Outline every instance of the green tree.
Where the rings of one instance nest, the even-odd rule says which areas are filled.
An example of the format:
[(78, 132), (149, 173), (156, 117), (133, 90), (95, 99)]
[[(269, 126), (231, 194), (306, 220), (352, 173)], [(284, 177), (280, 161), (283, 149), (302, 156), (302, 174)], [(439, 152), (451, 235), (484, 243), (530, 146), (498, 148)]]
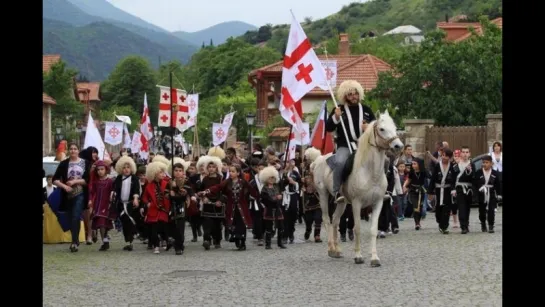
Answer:
[(141, 114), (143, 110), (144, 94), (147, 94), (147, 100), (150, 111), (150, 120), (154, 126), (157, 122), (159, 98), (159, 90), (156, 86), (157, 77), (156, 73), (151, 67), (150, 63), (144, 58), (137, 56), (128, 56), (119, 62), (106, 81), (102, 85), (103, 108), (110, 108), (113, 106), (131, 106), (136, 112)]
[(376, 88), (369, 94), (370, 98), (381, 100), (381, 108), (387, 107), (397, 110), (396, 117), (398, 121), (402, 118), (434, 118), (439, 125), (481, 125), (485, 123), (485, 114), (501, 112), (502, 102), (502, 31), (482, 18), (484, 35), (475, 34), (470, 38), (459, 43), (455, 43), (444, 40), (445, 34), (441, 31), (436, 31), (429, 33), (419, 49), (409, 50), (403, 54), (394, 71), (381, 74)]
[(75, 78), (77, 74), (75, 70), (67, 68), (65, 62), (62, 60), (52, 65), (49, 72), (43, 74), (43, 91), (51, 97), (56, 100), (56, 105), (51, 108), (53, 126), (60, 125), (65, 127), (69, 120), (78, 120), (82, 118), (84, 109), (84, 105), (75, 100), (74, 86)]

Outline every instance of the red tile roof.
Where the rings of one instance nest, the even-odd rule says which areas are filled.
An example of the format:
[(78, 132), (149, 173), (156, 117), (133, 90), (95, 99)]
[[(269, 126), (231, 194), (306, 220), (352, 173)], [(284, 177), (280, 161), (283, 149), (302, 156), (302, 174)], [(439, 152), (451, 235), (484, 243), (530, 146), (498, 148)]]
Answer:
[(268, 137), (273, 137), (286, 139), (289, 137), (290, 133), (290, 128), (288, 127), (276, 127), (278, 128), (274, 128), (274, 130), (270, 133), (269, 133)]
[(52, 55), (43, 55), (43, 72), (49, 72), (51, 66), (60, 61), (61, 56), (59, 54), (56, 54)]
[[(362, 55), (329, 55), (328, 60), (337, 60), (337, 87), (345, 80), (356, 80), (361, 84), (366, 92), (376, 87), (378, 79), (378, 74), (392, 69), (390, 65), (384, 61), (372, 55), (366, 54)], [(264, 72), (277, 74), (281, 77), (282, 65), (282, 60), (273, 64), (268, 65), (250, 72), (251, 77), (258, 75), (258, 72)], [(317, 87), (308, 94), (321, 95), (328, 95), (328, 92)], [(326, 60), (325, 55), (318, 55), (318, 58), (322, 60)]]
[[(86, 100), (87, 97), (86, 90), (89, 90), (89, 100), (92, 101), (100, 101), (99, 94), (100, 86), (100, 82), (78, 82), (77, 85), (79, 98), (81, 102), (82, 101)], [(79, 90), (84, 90), (82, 91)]]
[[(472, 33), (469, 31), (470, 26), (474, 28), (477, 34), (482, 34), (482, 29), (481, 24), (476, 22), (472, 23), (462, 22), (437, 22), (437, 27), (444, 30), (446, 33), (446, 39), (450, 41), (459, 42), (471, 37)], [(503, 22), (503, 18), (499, 17), (489, 22), (495, 25), (502, 29)]]
[(46, 104), (55, 105), (56, 103), (56, 101), (51, 97), (45, 93), (43, 93), (43, 103)]

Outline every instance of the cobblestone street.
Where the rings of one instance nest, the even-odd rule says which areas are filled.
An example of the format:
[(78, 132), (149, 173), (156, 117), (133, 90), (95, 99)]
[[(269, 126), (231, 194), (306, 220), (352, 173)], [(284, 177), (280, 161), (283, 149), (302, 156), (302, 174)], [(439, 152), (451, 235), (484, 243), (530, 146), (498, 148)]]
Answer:
[(501, 207), (496, 216), (496, 234), (481, 233), (477, 209), (472, 209), (469, 235), (460, 235), (460, 229), (452, 229), (449, 235), (439, 234), (433, 213), (429, 213), (420, 231), (415, 231), (412, 218), (400, 222), (401, 233), (378, 240), (377, 248), (383, 266), (371, 269), (370, 263), (368, 222), (362, 221), (364, 233), (363, 253), (366, 264), (356, 265), (353, 259), (353, 242), (342, 243), (344, 258), (334, 259), (327, 256), (327, 236), (322, 230), (323, 243), (303, 242), (304, 224), (296, 224), (296, 244), (289, 244), (286, 250), (277, 249), (273, 238), (273, 250), (258, 247), (251, 239), (245, 252), (235, 251), (234, 243), (223, 243), (223, 249), (206, 251), (202, 247), (202, 236), (197, 243), (190, 242), (190, 227), (186, 231), (186, 249), (183, 256), (175, 256), (173, 250), (156, 255), (146, 249), (146, 245), (136, 242), (134, 252), (123, 251), (122, 235), (114, 231), (110, 251), (98, 252), (99, 244), (89, 246), (81, 245), (78, 253), (73, 254), (68, 251), (69, 245), (44, 245), (44, 306), (320, 306), (502, 306), (502, 212)]

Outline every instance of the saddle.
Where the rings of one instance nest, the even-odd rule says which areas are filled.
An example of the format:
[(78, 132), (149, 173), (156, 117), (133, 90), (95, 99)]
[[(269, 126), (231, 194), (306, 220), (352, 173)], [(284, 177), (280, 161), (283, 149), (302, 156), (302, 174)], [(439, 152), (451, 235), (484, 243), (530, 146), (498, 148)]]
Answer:
[[(351, 154), (350, 154), (346, 161), (343, 169), (341, 175), (341, 184), (343, 184), (347, 179), (350, 175), (353, 170), (353, 164), (356, 152), (355, 151)], [(333, 170), (335, 167), (334, 162), (335, 164), (335, 155), (330, 156), (326, 161), (329, 167)]]

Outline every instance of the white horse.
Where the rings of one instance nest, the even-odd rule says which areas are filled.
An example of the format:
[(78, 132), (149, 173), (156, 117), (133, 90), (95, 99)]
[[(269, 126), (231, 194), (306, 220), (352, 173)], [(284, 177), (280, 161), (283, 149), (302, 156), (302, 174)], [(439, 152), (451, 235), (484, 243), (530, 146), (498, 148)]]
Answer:
[(380, 266), (380, 260), (377, 255), (376, 244), (378, 229), (378, 220), (387, 188), (387, 180), (384, 168), (386, 156), (384, 152), (390, 148), (398, 150), (404, 147), (397, 134), (395, 124), (387, 111), (383, 113), (378, 113), (377, 120), (370, 123), (365, 131), (358, 140), (358, 147), (354, 157), (352, 171), (343, 184), (340, 191), (345, 198), (344, 202), (338, 203), (334, 212), (331, 226), (328, 209), (328, 199), (333, 190), (333, 172), (325, 160), (330, 157), (331, 153), (317, 158), (311, 165), (314, 176), (314, 181), (320, 197), (320, 203), (326, 231), (328, 235), (328, 256), (335, 258), (342, 258), (338, 238), (338, 226), (342, 215), (348, 203), (352, 204), (354, 217), (355, 247), (355, 264), (364, 264), (361, 248), (360, 214), (361, 209), (372, 205), (370, 236), (371, 234), (371, 266), (375, 267)]

